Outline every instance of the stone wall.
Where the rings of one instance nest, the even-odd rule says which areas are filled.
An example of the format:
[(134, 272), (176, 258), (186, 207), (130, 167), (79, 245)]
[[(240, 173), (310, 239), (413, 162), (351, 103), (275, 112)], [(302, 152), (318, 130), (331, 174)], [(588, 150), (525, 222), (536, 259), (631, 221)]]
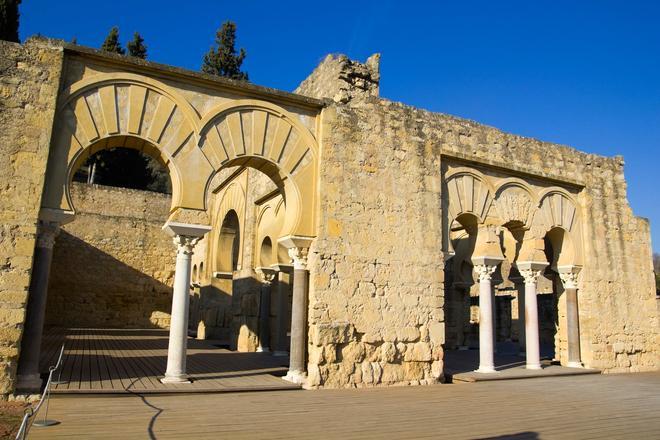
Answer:
[(300, 94), (312, 97), (331, 99), (337, 102), (346, 103), (354, 99), (362, 99), (379, 95), (380, 67), (380, 54), (373, 54), (364, 64), (350, 59), (345, 55), (341, 54), (335, 55), (329, 54), (320, 64), (298, 87), (294, 92)]
[(28, 41), (24, 46), (0, 40), (0, 397), (12, 391), (23, 327), (34, 248), (37, 221), (44, 178), (63, 57), (61, 49), (50, 48), (47, 42)]
[[(582, 358), (586, 365), (607, 372), (657, 370), (660, 345), (652, 274), (648, 222), (634, 216), (627, 202), (622, 159), (582, 153), (567, 147), (513, 135), (463, 119), (435, 113), (372, 97), (334, 104), (324, 110), (322, 127), (321, 210), (319, 234), (310, 256), (309, 359), (309, 386), (348, 387), (381, 384), (427, 383), (442, 378), (442, 345), (444, 341), (442, 225), (442, 202), (441, 164), (448, 160), (506, 175), (573, 188), (582, 187), (577, 197), (581, 212), (587, 213), (582, 227), (584, 266), (581, 276), (579, 297)], [(304, 83), (299, 90), (317, 98), (332, 97), (333, 85), (309, 87)], [(559, 301), (558, 319), (565, 319), (565, 302)], [(555, 338), (565, 352), (565, 334)], [(317, 68), (312, 78), (325, 77)]]
[(73, 222), (64, 225), (56, 240), (49, 287), (46, 320), (48, 326), (119, 328), (168, 328), (175, 263), (175, 248), (171, 240), (161, 229), (166, 220), (171, 203), (170, 196), (152, 192), (74, 183), (71, 188), (73, 200), (78, 211)]

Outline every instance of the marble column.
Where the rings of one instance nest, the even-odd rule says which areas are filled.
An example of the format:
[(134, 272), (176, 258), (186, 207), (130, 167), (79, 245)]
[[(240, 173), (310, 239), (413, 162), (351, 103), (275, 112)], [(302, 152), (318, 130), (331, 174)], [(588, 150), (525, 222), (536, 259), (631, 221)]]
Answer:
[(491, 278), (501, 260), (490, 260), (483, 258), (473, 258), (474, 270), (478, 277), (479, 281), (479, 367), (476, 371), (482, 373), (495, 373), (494, 356), (494, 337), (493, 306), (494, 301), (493, 292), (491, 284)]
[(40, 220), (37, 229), (37, 237), (30, 283), (25, 322), (17, 374), (17, 391), (39, 393), (42, 383), (39, 370), (39, 364), (47, 298), (48, 283), (53, 253), (53, 249), (56, 237), (59, 232), (60, 224), (55, 222), (49, 222)]
[(578, 275), (581, 268), (577, 266), (560, 266), (558, 269), (560, 277), (564, 287), (566, 295), (567, 334), (568, 344), (568, 367), (579, 368), (583, 367), (580, 354), (579, 319), (577, 288)]
[(537, 297), (536, 290), (538, 278), (541, 274), (543, 270), (548, 264), (539, 262), (521, 262), (516, 264), (518, 269), (525, 281), (525, 325), (526, 347), (526, 368), (535, 370), (541, 369), (540, 356), (540, 342), (538, 312)]
[(280, 264), (271, 266), (277, 271), (276, 294), (276, 326), (275, 339), (273, 342), (273, 356), (289, 356), (289, 346), (287, 334), (288, 326), (290, 321), (289, 316), (289, 290), (290, 276), (293, 266)]
[(164, 383), (190, 383), (186, 371), (187, 340), (188, 334), (188, 316), (190, 295), (189, 294), (191, 278), (191, 262), (194, 248), (203, 235), (207, 233), (211, 228), (207, 226), (168, 222), (162, 229), (173, 237), (173, 241), (177, 249), (177, 253), (173, 293), (168, 350), (167, 365), (165, 375), (160, 381)]
[(259, 318), (259, 329), (258, 333), (259, 337), (257, 352), (269, 352), (271, 343), (270, 332), (270, 316), (271, 302), (272, 284), (277, 272), (271, 268), (258, 267), (256, 270), (260, 277), (262, 282), (260, 295)]
[(308, 279), (307, 260), (308, 248), (293, 247), (289, 249), (289, 255), (292, 259), (294, 268), (293, 275), (293, 297), (291, 323), (290, 360), (289, 370), (284, 379), (296, 383), (303, 383), (306, 379), (306, 346), (308, 295)]

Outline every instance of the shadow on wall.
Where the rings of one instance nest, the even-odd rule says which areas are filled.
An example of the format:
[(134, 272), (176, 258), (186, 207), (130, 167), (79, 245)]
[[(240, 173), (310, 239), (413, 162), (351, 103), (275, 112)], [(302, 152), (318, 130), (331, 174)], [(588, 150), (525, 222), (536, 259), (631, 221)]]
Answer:
[[(67, 232), (62, 230), (57, 238), (51, 271), (46, 314), (46, 326), (116, 328), (167, 328), (169, 325), (172, 295), (171, 286), (128, 265), (94, 246)], [(171, 283), (173, 273), (163, 274), (162, 278)], [(143, 258), (150, 258), (148, 254)]]
[(216, 339), (221, 341), (233, 350), (244, 352), (255, 351), (258, 345), (258, 331), (261, 282), (252, 276), (243, 276), (232, 279), (220, 279), (212, 280), (211, 284), (200, 287), (197, 294), (193, 296), (191, 306), (191, 318), (190, 329), (196, 333), (198, 339)]

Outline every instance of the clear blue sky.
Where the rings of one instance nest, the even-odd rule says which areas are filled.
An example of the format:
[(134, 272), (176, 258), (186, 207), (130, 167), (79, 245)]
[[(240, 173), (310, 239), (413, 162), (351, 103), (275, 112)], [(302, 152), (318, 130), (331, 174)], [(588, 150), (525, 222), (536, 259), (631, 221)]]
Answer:
[(127, 1), (99, 2), (76, 0), (24, 0), (21, 6), (21, 39), (37, 33), (67, 40), (76, 37), (79, 44), (98, 48), (111, 26), (119, 25), (123, 44), (138, 30), (145, 38), (151, 60), (197, 70), (222, 21), (230, 19), (238, 24), (238, 43), (249, 52), (244, 65), (254, 83), (291, 91), (327, 53), (338, 52), (362, 61), (375, 52), (381, 52), (381, 96), (431, 110), (472, 119), (512, 133), (570, 145), (584, 151), (606, 155), (624, 154), (629, 199), (636, 215), (651, 218), (654, 250), (660, 252), (660, 7), (660, 1), (439, 1), (431, 2), (371, 1), (291, 2), (229, 1)]

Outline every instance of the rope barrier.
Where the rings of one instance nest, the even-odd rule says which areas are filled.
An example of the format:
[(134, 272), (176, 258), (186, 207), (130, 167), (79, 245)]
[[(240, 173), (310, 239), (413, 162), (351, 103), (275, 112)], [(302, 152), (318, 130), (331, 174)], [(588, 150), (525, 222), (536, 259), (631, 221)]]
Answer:
[[(60, 383), (61, 370), (57, 381), (52, 381), (54, 372), (58, 370), (62, 365), (65, 344), (62, 345), (56, 366), (50, 366), (48, 378), (38, 404), (34, 409), (30, 407), (26, 409), (23, 419), (16, 437), (16, 440), (25, 440), (32, 426), (43, 427), (51, 426), (61, 423), (58, 421), (47, 418), (51, 391), (50, 388), (51, 384), (55, 383), (56, 384)], [(46, 403), (43, 420), (35, 421), (36, 417), (44, 403)]]

